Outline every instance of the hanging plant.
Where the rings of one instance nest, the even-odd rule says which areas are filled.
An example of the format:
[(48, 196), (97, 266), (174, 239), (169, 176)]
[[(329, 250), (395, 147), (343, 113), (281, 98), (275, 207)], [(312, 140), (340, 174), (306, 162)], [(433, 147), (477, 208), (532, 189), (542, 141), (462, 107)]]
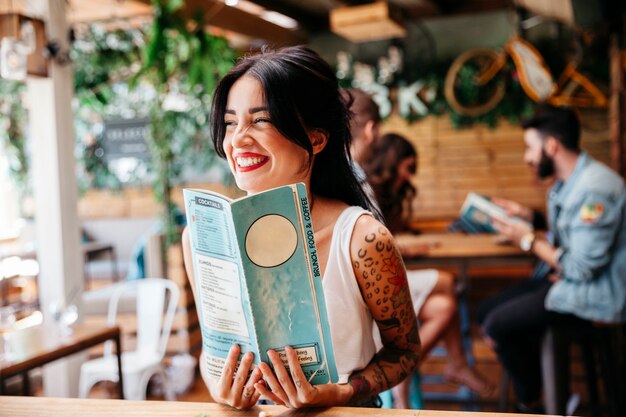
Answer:
[[(155, 0), (153, 4), (154, 18), (148, 26), (108, 32), (94, 25), (78, 35), (74, 50), (77, 109), (77, 141), (84, 157), (83, 168), (87, 173), (88, 187), (118, 187), (129, 183), (150, 181), (157, 200), (163, 206), (163, 222), (166, 245), (178, 242), (180, 235), (175, 219), (179, 211), (170, 200), (171, 187), (179, 182), (186, 170), (205, 171), (216, 166), (225, 172), (227, 167), (217, 158), (210, 141), (207, 110), (210, 106), (210, 96), (218, 79), (228, 71), (234, 62), (235, 54), (224, 38), (214, 36), (205, 32), (203, 23), (199, 18), (189, 23), (178, 15), (184, 2), (177, 0)], [(151, 159), (147, 164), (147, 172), (138, 171), (137, 175), (121, 179), (116, 172), (111, 172), (105, 160), (104, 124), (105, 119), (149, 118), (147, 142)]]
[[(176, 220), (178, 211), (171, 199), (172, 182), (179, 176), (182, 168), (177, 162), (178, 152), (182, 152), (185, 148), (177, 146), (176, 138), (194, 126), (199, 127), (208, 125), (205, 115), (191, 112), (191, 109), (208, 109), (209, 97), (218, 79), (222, 77), (234, 63), (235, 55), (225, 39), (208, 34), (204, 30), (204, 22), (198, 17), (192, 24), (194, 30), (188, 31), (188, 24), (178, 13), (184, 4), (182, 0), (153, 0), (154, 19), (149, 31), (141, 68), (134, 78), (134, 83), (145, 81), (150, 83), (156, 91), (156, 96), (150, 111), (151, 121), (151, 133), (149, 143), (155, 177), (153, 188), (158, 201), (162, 204), (164, 210), (163, 219), (166, 247), (181, 240)], [(193, 102), (185, 101), (183, 97), (193, 97)], [(191, 140), (198, 140), (200, 136), (193, 136)]]
[(15, 184), (18, 190), (20, 201), (29, 191), (29, 180), (28, 176), (29, 168), (29, 159), (27, 151), (26, 135), (27, 115), (23, 102), (23, 98), (26, 88), (25, 84), (21, 82), (5, 80), (0, 80), (0, 142), (5, 151), (8, 162), (9, 176)]
[[(82, 174), (78, 176), (80, 190), (95, 188), (120, 189), (123, 185), (141, 181), (141, 179), (124, 181), (109, 169), (104, 153), (103, 120), (108, 117), (134, 117), (134, 109), (142, 107), (140, 103), (134, 103), (127, 94), (119, 93), (128, 89), (122, 87), (132, 75), (138, 71), (141, 49), (144, 44), (144, 35), (141, 29), (129, 28), (125, 30), (106, 31), (103, 27), (96, 24), (82, 27), (76, 34), (76, 39), (73, 44), (71, 54), (73, 62), (75, 94), (75, 114), (74, 119), (76, 138), (78, 170)], [(120, 95), (125, 95), (124, 99), (120, 100)]]
[[(445, 78), (451, 63), (432, 64), (428, 66), (428, 72), (419, 74), (408, 70), (401, 60), (390, 70), (381, 65), (373, 66), (364, 64), (342, 51), (337, 54), (336, 74), (342, 87), (358, 87), (371, 94), (381, 109), (381, 115), (384, 119), (395, 108), (407, 122), (412, 123), (420, 120), (428, 115), (440, 115), (447, 113), (455, 128), (468, 127), (476, 123), (486, 124), (491, 127), (495, 127), (500, 119), (506, 119), (515, 125), (523, 117), (527, 117), (532, 113), (533, 103), (524, 93), (511, 68), (506, 71), (510, 79), (506, 84), (506, 100), (502, 100), (494, 109), (480, 116), (467, 116), (459, 114), (450, 107), (443, 94)], [(475, 75), (469, 67), (463, 77), (457, 92), (463, 100), (470, 102), (481, 101), (479, 96), (485, 93), (485, 88), (476, 86), (474, 81)], [(388, 56), (380, 57), (378, 62), (385, 62)], [(410, 92), (412, 96), (406, 97), (405, 92)], [(411, 89), (413, 85), (421, 88)], [(386, 54), (391, 56), (390, 51)]]

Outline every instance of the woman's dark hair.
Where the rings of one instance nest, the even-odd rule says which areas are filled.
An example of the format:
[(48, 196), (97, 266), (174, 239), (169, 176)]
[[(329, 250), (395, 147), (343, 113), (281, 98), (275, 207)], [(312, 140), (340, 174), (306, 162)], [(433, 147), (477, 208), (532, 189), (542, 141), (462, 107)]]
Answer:
[(521, 125), (523, 129), (536, 129), (544, 139), (549, 136), (555, 137), (565, 148), (576, 153), (580, 151), (580, 122), (575, 112), (571, 109), (561, 107), (557, 107), (544, 104), (538, 107), (533, 117), (522, 122)]
[(372, 210), (372, 204), (364, 192), (355, 176), (349, 154), (351, 138), (349, 127), (349, 113), (339, 91), (338, 84), (334, 71), (315, 51), (303, 46), (295, 46), (274, 50), (264, 50), (259, 54), (243, 57), (217, 85), (213, 98), (211, 113), (213, 142), (218, 155), (225, 157), (223, 145), (226, 129), (224, 118), (229, 91), (235, 82), (243, 76), (252, 76), (260, 82), (272, 122), (276, 129), (289, 140), (306, 150), (309, 154), (309, 162), (313, 161), (312, 145), (307, 132), (318, 130), (325, 133), (328, 138), (326, 147), (315, 156), (311, 177), (311, 192), (318, 195), (343, 201), (350, 205), (356, 205)]
[(407, 219), (411, 217), (412, 203), (417, 194), (417, 189), (408, 181), (401, 185), (400, 189), (395, 189), (395, 185), (398, 175), (398, 165), (404, 160), (410, 157), (414, 157), (417, 164), (417, 151), (406, 138), (398, 134), (389, 133), (382, 136), (377, 142), (373, 150), (371, 159), (365, 164), (364, 169), (376, 196), (378, 204), (387, 226), (392, 232), (405, 229)]

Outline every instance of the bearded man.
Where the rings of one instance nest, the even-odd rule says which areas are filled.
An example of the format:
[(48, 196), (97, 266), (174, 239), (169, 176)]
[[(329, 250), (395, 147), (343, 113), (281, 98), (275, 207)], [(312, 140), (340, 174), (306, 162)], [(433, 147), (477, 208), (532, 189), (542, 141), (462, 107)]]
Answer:
[[(626, 321), (626, 238), (625, 211), (626, 194), (623, 179), (607, 166), (595, 160), (580, 148), (580, 125), (576, 115), (572, 110), (547, 106), (540, 109), (533, 118), (523, 122), (525, 149), (524, 159), (539, 179), (546, 179), (552, 177), (555, 181), (547, 196), (548, 233), (540, 234), (523, 222), (493, 222), (498, 231), (523, 249), (536, 255), (540, 262), (532, 278), (484, 302), (478, 310), (478, 320), (487, 339), (513, 381), (519, 411), (532, 413), (542, 410), (540, 347), (542, 335), (547, 326), (574, 326), (578, 329), (594, 322), (617, 323)], [(517, 216), (537, 225), (539, 217), (533, 210), (510, 200), (493, 199), (512, 216)]]

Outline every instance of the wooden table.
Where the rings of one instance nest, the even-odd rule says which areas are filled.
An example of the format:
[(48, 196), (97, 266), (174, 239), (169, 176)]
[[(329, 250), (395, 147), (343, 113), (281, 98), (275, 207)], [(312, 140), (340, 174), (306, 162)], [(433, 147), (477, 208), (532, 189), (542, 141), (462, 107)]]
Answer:
[(535, 258), (533, 254), (522, 251), (518, 246), (508, 243), (502, 243), (497, 235), (490, 234), (437, 233), (439, 234), (397, 235), (396, 239), (401, 246), (420, 245), (428, 244), (432, 246), (427, 254), (412, 258), (404, 259), (408, 269), (431, 267), (441, 267), (454, 266), (459, 268), (459, 277), (467, 280), (467, 270), (470, 266), (495, 265), (529, 265)]
[(522, 417), (522, 414), (510, 414), (490, 412), (470, 412), (448, 411), (377, 409), (334, 407), (319, 409), (297, 410), (289, 409), (279, 406), (258, 406), (246, 411), (239, 411), (229, 407), (210, 403), (151, 401), (127, 401), (103, 399), (78, 399), (31, 397), (0, 397), (0, 415), (4, 417), (126, 417), (136, 416), (165, 417), (191, 417), (202, 415), (213, 417), (258, 417), (260, 411), (264, 411), (271, 417), (340, 417), (362, 416), (381, 417), (409, 416), (420, 417)]
[(100, 326), (77, 324), (72, 327), (72, 335), (62, 336), (57, 328), (51, 325), (40, 325), (24, 329), (14, 330), (11, 339), (18, 338), (21, 347), (18, 352), (13, 352), (14, 357), (0, 359), (0, 395), (4, 394), (6, 380), (10, 377), (22, 374), (24, 379), (24, 390), (27, 395), (29, 390), (28, 381), (28, 372), (33, 369), (70, 355), (87, 349), (109, 340), (115, 341), (119, 376), (118, 391), (121, 398), (123, 398), (123, 385), (121, 355), (121, 334), (119, 326)]
[[(430, 233), (417, 235), (397, 235), (396, 239), (399, 245), (403, 247), (414, 245), (418, 246), (429, 245), (430, 249), (427, 254), (411, 258), (404, 258), (407, 269), (438, 268), (454, 268), (457, 272), (458, 279), (457, 283), (458, 305), (463, 345), (470, 365), (475, 362), (471, 346), (471, 323), (468, 305), (468, 294), (470, 290), (469, 268), (475, 266), (532, 265), (536, 259), (533, 254), (522, 251), (519, 247), (510, 243), (504, 243), (501, 238), (493, 234)], [(473, 394), (465, 395), (450, 393), (443, 393), (439, 395), (433, 395), (432, 400), (442, 399), (448, 401), (459, 401), (470, 404), (474, 399)], [(505, 395), (507, 391), (502, 390), (499, 400), (500, 409), (506, 409), (507, 399)]]

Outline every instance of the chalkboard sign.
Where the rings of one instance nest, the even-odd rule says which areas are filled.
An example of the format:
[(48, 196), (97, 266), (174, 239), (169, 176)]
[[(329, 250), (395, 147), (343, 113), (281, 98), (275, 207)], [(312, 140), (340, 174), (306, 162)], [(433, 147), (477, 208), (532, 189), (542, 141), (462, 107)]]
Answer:
[(147, 143), (146, 138), (149, 133), (149, 118), (139, 118), (135, 119), (126, 119), (104, 120), (104, 138), (103, 142), (104, 158), (108, 162), (123, 158), (135, 158), (144, 161), (150, 161), (150, 155)]

